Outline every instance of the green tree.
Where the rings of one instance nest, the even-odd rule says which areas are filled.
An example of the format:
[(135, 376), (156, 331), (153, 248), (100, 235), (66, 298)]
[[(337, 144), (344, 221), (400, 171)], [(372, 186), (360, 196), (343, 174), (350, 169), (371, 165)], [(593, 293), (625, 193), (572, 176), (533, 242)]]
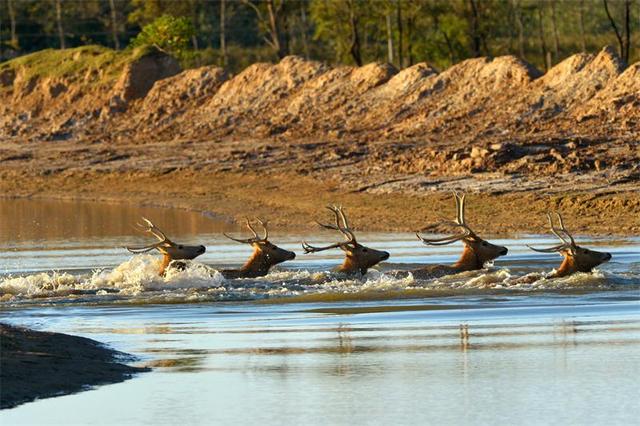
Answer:
[(311, 17), (315, 25), (315, 39), (328, 44), (335, 53), (335, 61), (340, 62), (350, 62), (361, 66), (363, 62), (362, 53), (362, 42), (363, 20), (367, 13), (368, 3), (362, 0), (313, 0), (310, 6)]
[(143, 27), (141, 32), (132, 40), (131, 45), (135, 47), (145, 45), (151, 45), (161, 50), (171, 54), (182, 60), (188, 59), (192, 53), (189, 48), (191, 40), (195, 33), (194, 27), (189, 19), (185, 17), (175, 17), (171, 15), (163, 15), (155, 20), (151, 23)]

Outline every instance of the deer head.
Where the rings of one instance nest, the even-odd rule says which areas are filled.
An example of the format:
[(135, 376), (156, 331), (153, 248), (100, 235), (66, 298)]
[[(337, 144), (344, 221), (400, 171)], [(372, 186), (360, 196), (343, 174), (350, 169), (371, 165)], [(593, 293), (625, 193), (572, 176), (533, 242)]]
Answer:
[(563, 222), (562, 216), (556, 212), (555, 214), (559, 223), (560, 228), (556, 228), (553, 222), (552, 215), (547, 213), (550, 228), (552, 232), (562, 243), (552, 247), (539, 249), (527, 245), (533, 251), (544, 253), (559, 253), (564, 259), (561, 265), (553, 274), (549, 275), (550, 278), (561, 277), (570, 275), (576, 272), (589, 272), (597, 266), (610, 260), (612, 256), (610, 253), (600, 252), (579, 247), (572, 236), (566, 229)]
[(278, 264), (295, 258), (295, 253), (278, 247), (268, 240), (269, 235), (268, 232), (267, 223), (259, 219), (255, 219), (262, 226), (264, 233), (263, 237), (259, 237), (256, 231), (249, 220), (250, 219), (246, 219), (246, 226), (254, 236), (246, 239), (240, 239), (224, 234), (227, 238), (240, 243), (251, 245), (254, 251), (252, 255), (246, 263), (238, 270), (228, 270), (222, 271), (224, 276), (233, 277), (256, 277), (266, 275), (271, 267)]
[[(462, 241), (464, 245), (463, 253), (460, 258), (452, 267), (460, 271), (465, 271), (482, 269), (485, 263), (495, 259), (508, 253), (508, 248), (492, 244), (478, 236), (469, 226), (465, 220), (465, 193), (460, 194), (454, 191), (454, 194), (457, 212), (455, 221), (442, 221), (428, 226), (416, 232), (416, 236), (426, 245), (438, 246), (450, 244), (457, 241)], [(442, 238), (433, 239), (425, 238), (419, 233), (440, 224), (444, 224), (461, 229), (462, 233), (457, 234)]]
[(351, 273), (359, 272), (364, 275), (369, 268), (389, 258), (389, 253), (385, 251), (374, 250), (358, 243), (353, 232), (349, 227), (348, 220), (342, 208), (338, 206), (327, 206), (327, 208), (334, 213), (335, 219), (335, 225), (318, 223), (322, 227), (340, 232), (345, 239), (345, 241), (322, 247), (314, 247), (303, 241), (302, 244), (305, 253), (313, 253), (335, 248), (339, 248), (345, 252), (345, 259), (342, 265), (338, 268), (338, 272)]
[(195, 246), (190, 246), (174, 243), (156, 226), (149, 220), (143, 217), (144, 224), (137, 223), (138, 228), (143, 231), (151, 234), (160, 241), (146, 246), (138, 247), (126, 247), (128, 251), (135, 254), (148, 252), (155, 249), (163, 254), (163, 260), (160, 266), (159, 274), (163, 275), (169, 264), (174, 260), (191, 260), (204, 253), (206, 249), (203, 245)]

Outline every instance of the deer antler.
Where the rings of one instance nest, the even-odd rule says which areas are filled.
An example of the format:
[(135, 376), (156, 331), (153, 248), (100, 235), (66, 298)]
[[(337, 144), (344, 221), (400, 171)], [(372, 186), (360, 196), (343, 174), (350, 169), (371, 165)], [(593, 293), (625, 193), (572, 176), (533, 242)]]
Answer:
[(472, 238), (476, 237), (475, 232), (466, 224), (465, 217), (465, 199), (466, 195), (463, 193), (458, 193), (457, 191), (453, 191), (456, 205), (456, 217), (455, 221), (451, 221), (443, 220), (423, 228), (423, 230), (433, 226), (442, 224), (462, 228), (464, 232), (458, 235), (452, 235), (447, 237), (431, 239), (421, 236), (420, 231), (416, 231), (416, 236), (425, 244), (438, 246), (451, 244), (451, 243), (468, 238)]
[(139, 229), (144, 232), (148, 232), (157, 238), (160, 241), (146, 246), (136, 247), (126, 247), (127, 250), (132, 253), (145, 253), (158, 247), (173, 244), (171, 240), (167, 237), (165, 233), (152, 223), (148, 218), (142, 217), (142, 219), (145, 223), (144, 224), (140, 223), (136, 224)]
[[(527, 245), (527, 247), (536, 252), (549, 253), (557, 252), (568, 249), (573, 251), (577, 246), (574, 239), (565, 227), (563, 221), (562, 217), (559, 212), (554, 212), (558, 220), (560, 227), (558, 230), (555, 226), (551, 214), (547, 212), (547, 216), (550, 228), (552, 233), (563, 243), (552, 247), (540, 249), (535, 248), (531, 246)], [(568, 241), (562, 235), (563, 234), (570, 240)]]
[(563, 221), (563, 219), (559, 212), (555, 212), (556, 216), (557, 216), (560, 227), (560, 231), (561, 231), (569, 238), (571, 246), (576, 246), (575, 240), (565, 227)]
[(335, 219), (335, 225), (321, 223), (316, 221), (320, 226), (324, 228), (338, 231), (344, 236), (346, 241), (333, 244), (323, 247), (317, 247), (309, 245), (306, 241), (302, 241), (302, 247), (306, 253), (318, 252), (334, 248), (339, 248), (343, 249), (345, 246), (357, 244), (355, 235), (349, 227), (348, 220), (341, 206), (329, 206), (325, 207), (334, 213)]
[(349, 227), (348, 219), (344, 213), (342, 206), (334, 206), (327, 206), (326, 208), (333, 212), (335, 216), (335, 225), (324, 224), (316, 221), (319, 225), (327, 229), (335, 230), (341, 232), (348, 242), (355, 242), (356, 238), (353, 232)]
[(253, 237), (246, 239), (241, 239), (235, 238), (225, 233), (223, 235), (232, 240), (241, 243), (251, 244), (259, 242), (266, 242), (268, 239), (268, 222), (262, 220), (258, 218), (254, 219), (262, 226), (264, 233), (264, 237), (259, 237), (255, 229), (248, 218), (245, 218), (247, 227), (253, 235)]

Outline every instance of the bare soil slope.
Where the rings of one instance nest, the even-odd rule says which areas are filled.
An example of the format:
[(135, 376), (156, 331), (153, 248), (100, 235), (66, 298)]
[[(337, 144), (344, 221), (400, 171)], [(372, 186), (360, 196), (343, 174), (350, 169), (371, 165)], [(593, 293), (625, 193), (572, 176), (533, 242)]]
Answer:
[[(5, 195), (69, 196), (69, 192), (99, 198), (135, 197), (160, 204), (200, 205), (220, 182), (206, 182), (211, 176), (237, 183), (218, 199), (234, 209), (210, 205), (209, 209), (239, 217), (244, 212), (233, 200), (268, 190), (270, 198), (253, 208), (275, 210), (292, 212), (300, 207), (278, 180), (284, 177), (289, 192), (296, 181), (332, 186), (331, 199), (360, 194), (373, 197), (381, 211), (372, 213), (379, 228), (399, 227), (389, 215), (388, 203), (391, 195), (422, 203), (425, 196), (458, 188), (483, 194), (487, 203), (515, 193), (531, 197), (530, 206), (541, 212), (551, 207), (550, 196), (568, 201), (564, 207), (576, 215), (595, 215), (598, 208), (613, 208), (625, 233), (639, 228), (640, 148), (640, 64), (626, 66), (609, 46), (596, 54), (578, 54), (566, 59), (544, 74), (513, 56), (468, 59), (440, 73), (424, 62), (400, 71), (387, 64), (369, 64), (362, 67), (333, 67), (291, 56), (276, 64), (256, 63), (234, 77), (213, 66), (180, 72), (174, 59), (151, 49), (118, 53), (94, 46), (63, 51), (45, 51), (0, 65), (0, 174)], [(167, 197), (161, 188), (141, 184), (152, 177), (167, 186), (166, 179), (183, 182), (182, 194)], [(83, 194), (88, 183), (117, 178), (131, 183)], [(571, 202), (586, 197), (600, 198), (583, 209)], [(406, 222), (416, 222), (415, 212), (407, 215)], [(518, 214), (513, 213), (513, 229), (517, 229)]]

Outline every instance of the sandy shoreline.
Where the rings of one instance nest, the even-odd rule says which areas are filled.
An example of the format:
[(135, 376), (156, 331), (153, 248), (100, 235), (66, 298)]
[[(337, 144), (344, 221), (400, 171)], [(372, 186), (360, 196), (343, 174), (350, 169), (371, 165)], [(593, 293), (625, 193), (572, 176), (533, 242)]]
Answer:
[(149, 369), (128, 366), (117, 361), (128, 355), (105, 347), (100, 343), (90, 339), (53, 332), (41, 332), (0, 323), (0, 380), (2, 384), (0, 394), (0, 408), (5, 409), (38, 399), (75, 393), (97, 385), (116, 383), (129, 379), (136, 374)]
[[(179, 208), (197, 211), (228, 221), (241, 221), (247, 214), (268, 218), (273, 227), (295, 230), (303, 229), (314, 230), (318, 227), (313, 220), (325, 218), (324, 206), (331, 203), (340, 203), (346, 207), (357, 230), (412, 232), (444, 217), (453, 217), (455, 207), (449, 190), (442, 189), (423, 193), (351, 191), (334, 178), (320, 179), (293, 173), (237, 172), (212, 172), (206, 170), (182, 169), (167, 172), (133, 171), (70, 171), (41, 175), (24, 172), (6, 171), (0, 174), (0, 192), (5, 197), (64, 199), (133, 203), (142, 205)], [(485, 191), (470, 191), (467, 204), (467, 218), (478, 232), (496, 235), (547, 234), (545, 212), (552, 210), (562, 211), (570, 228), (575, 234), (637, 236), (640, 232), (640, 191), (620, 186), (604, 191), (567, 189), (559, 193), (537, 191), (489, 193)]]

